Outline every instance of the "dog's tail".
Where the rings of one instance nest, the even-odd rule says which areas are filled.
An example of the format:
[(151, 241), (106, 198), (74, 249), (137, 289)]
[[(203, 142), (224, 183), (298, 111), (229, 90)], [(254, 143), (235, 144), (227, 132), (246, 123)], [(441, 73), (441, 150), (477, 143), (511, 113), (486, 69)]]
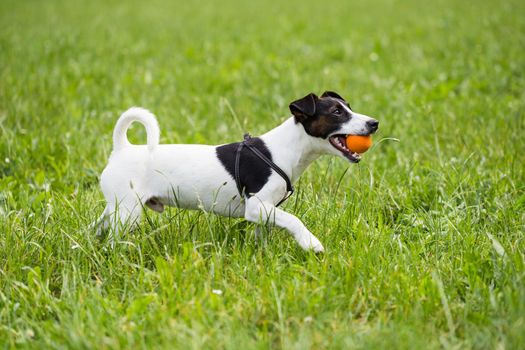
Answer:
[(147, 144), (150, 151), (154, 149), (159, 144), (160, 130), (155, 116), (147, 110), (139, 107), (132, 107), (122, 114), (116, 124), (113, 134), (113, 147), (114, 151), (120, 150), (130, 145), (126, 134), (127, 130), (133, 122), (138, 121), (145, 126), (147, 135)]

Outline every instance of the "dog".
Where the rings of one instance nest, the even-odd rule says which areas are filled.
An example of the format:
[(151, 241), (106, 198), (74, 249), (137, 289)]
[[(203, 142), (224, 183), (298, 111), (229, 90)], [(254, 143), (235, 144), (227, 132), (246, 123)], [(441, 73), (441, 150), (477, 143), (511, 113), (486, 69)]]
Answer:
[[(325, 248), (297, 217), (277, 207), (293, 190), (291, 183), (295, 182), (312, 162), (322, 155), (333, 155), (342, 157), (353, 163), (360, 162), (361, 155), (349, 150), (344, 142), (347, 135), (369, 135), (377, 131), (379, 123), (376, 119), (354, 112), (344, 98), (334, 92), (326, 91), (319, 97), (312, 93), (291, 103), (289, 107), (292, 115), (280, 125), (259, 137), (247, 138), (242, 142), (219, 145), (177, 144), (159, 144), (160, 131), (155, 116), (145, 109), (134, 107), (123, 113), (117, 122), (113, 134), (113, 149), (107, 165), (101, 175), (101, 187), (107, 204), (101, 217), (96, 223), (99, 231), (111, 229), (110, 238), (117, 234), (124, 225), (133, 226), (139, 223), (143, 210), (147, 207), (161, 213), (166, 205), (187, 209), (199, 209), (230, 217), (240, 217), (257, 224), (273, 224), (288, 231), (302, 249), (323, 252)], [(132, 122), (139, 122), (145, 127), (147, 134), (147, 145), (131, 145), (125, 135)]]

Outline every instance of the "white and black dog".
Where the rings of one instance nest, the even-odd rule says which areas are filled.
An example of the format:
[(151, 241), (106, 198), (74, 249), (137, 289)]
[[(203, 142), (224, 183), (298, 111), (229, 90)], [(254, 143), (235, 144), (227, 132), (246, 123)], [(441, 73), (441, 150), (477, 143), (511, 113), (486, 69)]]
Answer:
[[(241, 217), (258, 224), (270, 223), (287, 230), (303, 249), (322, 253), (324, 249), (320, 242), (297, 217), (276, 207), (280, 202), (290, 194), (291, 184), (299, 178), (309, 164), (324, 154), (337, 155), (358, 163), (360, 155), (349, 150), (345, 145), (346, 135), (369, 135), (378, 129), (378, 120), (353, 112), (347, 102), (336, 93), (327, 91), (320, 98), (312, 93), (290, 104), (292, 116), (279, 126), (259, 137), (245, 138), (246, 141), (216, 146), (188, 144), (159, 144), (159, 127), (153, 114), (143, 108), (132, 108), (122, 114), (115, 127), (113, 135), (114, 148), (108, 163), (101, 176), (101, 185), (107, 205), (97, 225), (102, 229), (111, 228), (115, 234), (123, 224), (134, 225), (138, 223), (145, 205), (158, 212), (164, 211), (164, 205), (190, 209), (201, 209), (226, 216)], [(128, 127), (136, 121), (144, 125), (147, 133), (147, 145), (133, 145), (129, 143), (126, 134)]]

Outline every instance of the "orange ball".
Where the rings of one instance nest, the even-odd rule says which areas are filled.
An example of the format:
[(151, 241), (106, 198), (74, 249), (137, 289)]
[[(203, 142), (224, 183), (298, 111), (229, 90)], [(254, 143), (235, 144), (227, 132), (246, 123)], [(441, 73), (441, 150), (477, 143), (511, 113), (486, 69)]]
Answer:
[(359, 153), (363, 153), (367, 151), (372, 145), (372, 139), (370, 135), (365, 136), (357, 135), (348, 135), (346, 139), (346, 144), (349, 149), (354, 152)]

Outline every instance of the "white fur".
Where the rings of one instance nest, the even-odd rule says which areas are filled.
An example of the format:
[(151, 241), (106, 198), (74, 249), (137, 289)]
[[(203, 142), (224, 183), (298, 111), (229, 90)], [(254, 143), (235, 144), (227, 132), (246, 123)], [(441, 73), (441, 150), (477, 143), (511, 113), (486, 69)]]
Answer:
[(134, 121), (137, 121), (141, 123), (145, 126), (147, 134), (147, 144), (149, 149), (153, 150), (159, 143), (160, 132), (157, 121), (154, 115), (145, 109), (137, 107), (132, 107), (121, 115), (114, 129), (113, 137), (114, 151), (122, 149), (130, 145), (126, 135), (127, 130)]
[(352, 115), (350, 121), (342, 125), (341, 129), (336, 133), (339, 134), (362, 135), (369, 134), (366, 124), (369, 121), (375, 120), (368, 116), (361, 114), (353, 112), (349, 107), (341, 103), (340, 106), (344, 108), (348, 112)]
[[(201, 209), (226, 216), (241, 217), (258, 224), (269, 222), (289, 231), (303, 249), (311, 249), (317, 252), (324, 251), (323, 246), (298, 218), (274, 206), (285, 196), (287, 183), (273, 171), (267, 182), (259, 192), (245, 200), (241, 200), (234, 180), (221, 164), (216, 155), (216, 146), (204, 145), (173, 144), (159, 145), (159, 130), (157, 122), (153, 114), (143, 108), (131, 108), (119, 118), (114, 131), (114, 149), (101, 176), (101, 187), (107, 202), (107, 206), (98, 224), (103, 228), (111, 227), (115, 233), (119, 233), (120, 225), (124, 224), (135, 225), (139, 220), (143, 209), (149, 199), (154, 198), (160, 203), (149, 206), (159, 211), (166, 205), (190, 209)], [(273, 161), (295, 182), (310, 163), (323, 154), (342, 155), (327, 140), (308, 136), (301, 123), (296, 123), (293, 117), (261, 136), (272, 155)], [(142, 123), (147, 129), (147, 145), (131, 145), (127, 139), (126, 132), (128, 127), (135, 121)], [(365, 122), (371, 118), (353, 113), (351, 120), (341, 126), (337, 133), (352, 134), (365, 133)]]

